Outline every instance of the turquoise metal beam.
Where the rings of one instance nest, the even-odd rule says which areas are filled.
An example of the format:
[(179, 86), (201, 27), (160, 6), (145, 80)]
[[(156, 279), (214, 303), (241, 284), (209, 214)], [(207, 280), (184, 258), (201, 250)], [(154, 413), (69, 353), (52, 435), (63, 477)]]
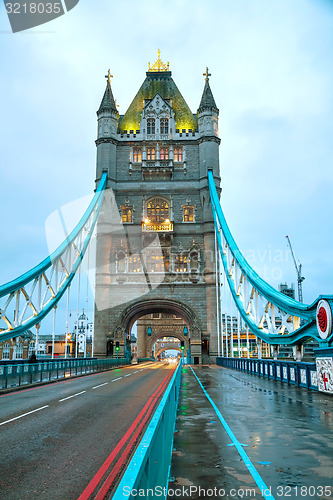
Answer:
[[(240, 251), (231, 233), (224, 216), (220, 203), (216, 189), (212, 170), (208, 170), (208, 177), (209, 185), (214, 221), (218, 243), (219, 250), (225, 274), (234, 302), (241, 316), (244, 321), (255, 335), (270, 344), (288, 344), (293, 345), (298, 344), (307, 339), (312, 338), (316, 340), (322, 345), (328, 345), (333, 339), (332, 332), (325, 341), (319, 336), (317, 327), (316, 314), (317, 306), (320, 300), (324, 300), (328, 302), (332, 309), (333, 303), (333, 295), (321, 295), (310, 305), (304, 304), (283, 294), (275, 289), (261, 278), (248, 263)], [(222, 239), (221, 230), (228, 247), (228, 248), (242, 273), (247, 279), (254, 289), (271, 304), (275, 306), (280, 310), (293, 316), (305, 320), (305, 324), (296, 329), (292, 332), (287, 334), (273, 334), (265, 333), (251, 318), (245, 309), (242, 301), (235, 288), (235, 285), (230, 276), (227, 259)]]
[[(82, 261), (94, 230), (100, 210), (107, 181), (107, 173), (103, 173), (95, 194), (87, 209), (78, 224), (69, 235), (56, 250), (39, 264), (19, 277), (1, 286), (0, 287), (0, 296), (4, 301), (8, 296), (8, 301), (13, 300), (15, 295), (24, 289), (24, 287), (39, 279), (61, 258), (80, 235), (88, 223), (90, 224), (89, 229), (84, 239), (82, 247), (78, 253), (69, 272), (67, 277), (59, 287), (56, 294), (38, 311), (27, 320), (23, 321), (14, 328), (9, 328), (0, 332), (0, 341), (4, 341), (11, 338), (15, 338), (39, 323), (50, 313), (60, 300), (70, 285)], [(0, 308), (0, 319), (5, 317), (4, 311)]]

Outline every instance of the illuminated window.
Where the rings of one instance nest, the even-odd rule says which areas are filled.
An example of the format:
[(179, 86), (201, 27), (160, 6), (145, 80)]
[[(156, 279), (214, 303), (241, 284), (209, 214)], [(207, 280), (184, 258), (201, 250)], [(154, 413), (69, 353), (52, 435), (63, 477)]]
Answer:
[(194, 222), (194, 205), (183, 205), (183, 222)]
[(156, 158), (156, 152), (155, 148), (148, 148), (147, 151), (147, 160), (155, 160)]
[(147, 272), (163, 272), (168, 270), (169, 266), (169, 261), (168, 256), (164, 255), (161, 251), (162, 250), (158, 248), (156, 249), (152, 249), (147, 251), (146, 256), (146, 262)]
[(124, 205), (124, 206), (121, 207), (122, 215), (122, 222), (125, 223), (131, 223), (133, 222), (132, 217), (133, 211), (133, 207)]
[(137, 148), (136, 147), (133, 151), (133, 162), (142, 162), (142, 150)]
[(183, 160), (183, 149), (181, 148), (175, 148), (174, 151), (174, 161), (178, 162), (182, 162)]
[(168, 148), (161, 148), (160, 151), (160, 158), (161, 160), (165, 160), (169, 159), (169, 152)]
[(128, 272), (133, 273), (137, 273), (142, 272), (142, 264), (141, 259), (139, 255), (130, 255), (128, 259)]
[(148, 118), (147, 121), (147, 133), (148, 135), (155, 134), (155, 119), (153, 118)]
[(180, 272), (178, 273), (187, 272), (187, 255), (180, 254), (176, 254), (174, 257), (174, 266), (175, 272)]
[(160, 133), (163, 134), (168, 134), (169, 128), (169, 120), (166, 118), (161, 118), (160, 121)]
[(147, 205), (147, 217), (150, 222), (157, 223), (161, 223), (166, 221), (166, 219), (169, 219), (169, 205), (167, 201), (161, 198), (154, 198), (149, 201)]

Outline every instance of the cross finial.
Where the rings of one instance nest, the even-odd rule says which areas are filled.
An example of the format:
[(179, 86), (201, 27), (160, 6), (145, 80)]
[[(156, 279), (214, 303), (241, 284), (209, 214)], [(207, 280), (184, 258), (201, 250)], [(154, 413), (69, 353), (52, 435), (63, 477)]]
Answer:
[(202, 75), (205, 76), (205, 81), (209, 81), (209, 78), (211, 75), (208, 70), (208, 67), (206, 67), (206, 72)]
[(109, 68), (108, 73), (109, 74), (105, 75), (105, 77), (108, 81), (109, 85), (111, 85), (111, 78), (113, 78), (113, 75), (111, 75), (111, 72)]

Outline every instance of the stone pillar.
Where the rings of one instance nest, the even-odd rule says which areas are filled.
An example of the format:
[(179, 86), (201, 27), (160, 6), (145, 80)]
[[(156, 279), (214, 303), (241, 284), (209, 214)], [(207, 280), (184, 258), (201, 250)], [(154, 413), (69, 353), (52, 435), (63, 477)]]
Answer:
[(138, 358), (143, 358), (148, 357), (147, 354), (146, 350), (147, 338), (146, 328), (144, 324), (139, 324), (138, 322), (137, 329), (137, 340)]

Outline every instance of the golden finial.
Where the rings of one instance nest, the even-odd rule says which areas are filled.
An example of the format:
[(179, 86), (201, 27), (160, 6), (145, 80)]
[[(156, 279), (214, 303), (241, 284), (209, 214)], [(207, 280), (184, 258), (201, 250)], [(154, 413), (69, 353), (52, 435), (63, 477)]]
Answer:
[(109, 68), (108, 73), (109, 74), (105, 75), (105, 77), (108, 81), (109, 85), (111, 85), (111, 78), (113, 78), (113, 75), (111, 75), (111, 72)]
[(169, 62), (166, 63), (166, 64), (162, 61), (160, 57), (161, 52), (158, 48), (157, 55), (158, 53), (158, 57), (156, 61), (152, 66), (150, 62), (149, 63), (149, 69), (148, 71), (152, 72), (156, 72), (169, 71)]
[(206, 72), (202, 75), (205, 76), (205, 81), (209, 81), (209, 77), (212, 75), (208, 72), (208, 67), (206, 67)]

